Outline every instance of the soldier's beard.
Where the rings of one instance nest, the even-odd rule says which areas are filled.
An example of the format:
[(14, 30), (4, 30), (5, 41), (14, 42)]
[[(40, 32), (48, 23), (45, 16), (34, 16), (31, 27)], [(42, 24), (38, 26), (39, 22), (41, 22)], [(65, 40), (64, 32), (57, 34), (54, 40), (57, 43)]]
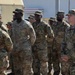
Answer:
[(22, 20), (22, 18), (17, 18), (19, 19), (16, 19), (19, 24)]
[(57, 18), (57, 21), (62, 22), (62, 19)]

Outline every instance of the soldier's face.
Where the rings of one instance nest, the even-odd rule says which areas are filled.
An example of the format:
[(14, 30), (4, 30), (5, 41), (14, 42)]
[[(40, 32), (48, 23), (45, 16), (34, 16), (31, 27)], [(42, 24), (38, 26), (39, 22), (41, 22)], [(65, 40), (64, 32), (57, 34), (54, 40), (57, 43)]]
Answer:
[(68, 15), (68, 20), (70, 24), (75, 23), (75, 15)]
[(22, 14), (20, 13), (15, 13), (15, 18), (18, 19), (22, 17)]
[(42, 16), (40, 15), (35, 14), (35, 19), (36, 21), (41, 20)]
[(64, 15), (59, 14), (58, 16), (57, 14), (57, 19), (58, 21), (62, 21), (62, 20), (64, 17)]
[(13, 20), (16, 20), (16, 16), (14, 14), (13, 16)]
[(53, 21), (51, 20), (49, 20), (49, 24), (52, 25), (53, 23)]

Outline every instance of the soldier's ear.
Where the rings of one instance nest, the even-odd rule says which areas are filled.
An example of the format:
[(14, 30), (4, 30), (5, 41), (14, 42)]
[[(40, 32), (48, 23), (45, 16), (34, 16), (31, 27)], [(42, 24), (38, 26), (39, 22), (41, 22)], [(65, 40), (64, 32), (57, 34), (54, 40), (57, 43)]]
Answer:
[(21, 16), (23, 16), (23, 13), (21, 13)]
[(40, 18), (42, 18), (42, 15), (40, 15)]

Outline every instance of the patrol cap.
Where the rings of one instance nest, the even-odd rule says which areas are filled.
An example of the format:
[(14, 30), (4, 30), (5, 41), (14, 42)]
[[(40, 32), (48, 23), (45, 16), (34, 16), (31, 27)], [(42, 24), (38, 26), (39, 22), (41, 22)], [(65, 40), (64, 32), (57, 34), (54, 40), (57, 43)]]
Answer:
[(49, 20), (51, 21), (55, 21), (55, 18), (51, 17), (50, 18)]
[(42, 15), (42, 12), (41, 11), (37, 11), (33, 14), (36, 15), (40, 15), (38, 16)]
[(28, 15), (30, 16), (27, 18), (32, 19), (34, 18), (34, 15), (30, 14), (32, 15)]
[(21, 9), (14, 9), (16, 10), (12, 12), (14, 13), (23, 13), (23, 10)]
[(58, 11), (56, 15), (64, 15), (64, 12), (62, 11)]
[(69, 10), (68, 14), (66, 14), (66, 16), (73, 15), (75, 15), (75, 9), (71, 9), (73, 10)]

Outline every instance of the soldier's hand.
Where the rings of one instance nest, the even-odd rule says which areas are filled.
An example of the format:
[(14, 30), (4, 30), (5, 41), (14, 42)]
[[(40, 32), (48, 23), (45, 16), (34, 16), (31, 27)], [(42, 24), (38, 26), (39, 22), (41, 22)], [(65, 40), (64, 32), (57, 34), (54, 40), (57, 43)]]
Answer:
[(61, 61), (67, 62), (69, 59), (70, 58), (66, 55), (62, 55), (64, 56), (61, 56)]

